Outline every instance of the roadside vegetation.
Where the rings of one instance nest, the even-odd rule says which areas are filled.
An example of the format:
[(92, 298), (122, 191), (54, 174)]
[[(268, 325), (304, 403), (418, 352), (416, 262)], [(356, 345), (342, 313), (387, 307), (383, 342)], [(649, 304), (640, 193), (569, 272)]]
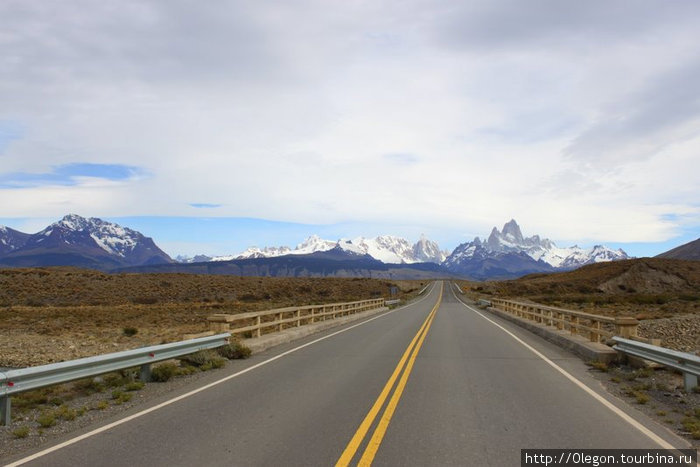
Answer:
[(419, 292), (428, 281), (393, 281), (357, 278), (348, 279), (328, 278), (274, 278), (173, 274), (106, 274), (96, 271), (62, 267), (53, 268), (0, 269), (0, 346), (5, 349), (0, 356), (0, 366), (13, 367), (31, 366), (181, 340), (184, 334), (193, 334), (208, 330), (206, 317), (215, 313), (239, 313), (298, 305), (333, 303), (384, 297), (388, 298), (393, 286), (398, 292), (397, 298), (409, 298)]
[(610, 392), (636, 406), (648, 415), (689, 440), (696, 447), (700, 447), (700, 386), (689, 392), (684, 389), (683, 377), (680, 373), (660, 367), (644, 367), (640, 368), (626, 364), (606, 364), (598, 362), (589, 362), (592, 374), (603, 382)]
[[(26, 367), (181, 340), (185, 334), (193, 334), (208, 330), (207, 317), (214, 313), (239, 313), (298, 305), (344, 302), (390, 296), (392, 288), (398, 292), (397, 298), (409, 299), (426, 285), (428, 281), (392, 281), (365, 279), (266, 278), (175, 274), (126, 274), (112, 275), (74, 268), (0, 269), (0, 345), (4, 350), (0, 356), (0, 367)], [(252, 351), (239, 341), (233, 340), (230, 344), (213, 350), (207, 350), (152, 365), (152, 384), (139, 381), (137, 368), (130, 369), (18, 394), (12, 397), (13, 426), (4, 434), (10, 439), (31, 441), (58, 430), (65, 424), (74, 424), (102, 411), (131, 406), (141, 398), (140, 392), (177, 378), (224, 367), (227, 360), (247, 358)]]
[[(147, 383), (138, 380), (138, 367), (72, 382), (20, 393), (12, 397), (12, 417), (13, 421), (12, 434), (14, 438), (21, 439), (33, 435), (41, 436), (46, 430), (66, 421), (73, 421), (93, 411), (101, 411), (130, 402), (138, 392), (144, 389)], [(225, 367), (227, 360), (247, 358), (251, 350), (236, 340), (227, 345), (216, 349), (199, 351), (195, 353), (154, 365), (152, 371), (152, 384), (169, 381), (173, 378)]]
[(567, 308), (582, 309), (597, 314), (634, 316), (640, 319), (661, 318), (700, 312), (700, 262), (651, 258), (593, 264), (573, 271), (553, 274), (531, 274), (515, 280), (478, 282), (460, 281), (460, 285), (471, 298), (486, 298), (495, 296), (512, 299), (526, 299), (536, 303)]

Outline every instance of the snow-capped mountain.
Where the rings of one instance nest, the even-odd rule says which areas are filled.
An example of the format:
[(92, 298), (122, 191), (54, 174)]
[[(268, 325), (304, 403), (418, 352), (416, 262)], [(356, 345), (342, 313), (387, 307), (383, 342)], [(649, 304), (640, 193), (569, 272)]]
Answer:
[(443, 263), (449, 254), (449, 252), (442, 251), (437, 243), (428, 239), (425, 235), (421, 235), (420, 239), (412, 246), (413, 257), (416, 262), (429, 262), (441, 264)]
[(30, 235), (4, 226), (0, 226), (0, 255), (4, 255), (20, 248), (25, 244)]
[(85, 218), (71, 213), (36, 234), (28, 235), (24, 244), (1, 258), (2, 263), (19, 266), (42, 266), (65, 265), (92, 267), (100, 269), (109, 269), (113, 267), (173, 262), (171, 258), (156, 246), (153, 240), (136, 231), (96, 218)]
[(527, 273), (553, 271), (563, 269), (574, 269), (591, 263), (626, 259), (630, 257), (622, 250), (616, 250), (600, 245), (587, 249), (576, 246), (561, 248), (549, 239), (538, 236), (524, 237), (516, 221), (512, 220), (505, 224), (500, 232), (495, 226), (487, 239), (483, 241), (477, 237), (471, 242), (460, 244), (445, 261), (444, 266), (453, 271), (464, 274), (471, 274), (476, 278), (494, 277), (496, 274), (489, 274), (489, 268), (484, 269), (484, 264), (488, 264), (491, 270), (499, 269), (498, 277), (506, 277), (510, 275), (523, 275)]
[(213, 258), (209, 256), (205, 255), (196, 255), (192, 257), (184, 255), (177, 255), (174, 259), (175, 262), (180, 263), (190, 264), (191, 263), (208, 262), (213, 260)]
[(412, 245), (405, 239), (393, 236), (386, 235), (373, 238), (358, 237), (352, 240), (347, 240), (339, 242), (340, 247), (347, 251), (354, 252), (360, 254), (367, 254), (385, 263), (397, 264), (404, 263), (414, 263), (415, 259), (413, 258)]
[[(320, 251), (327, 251), (336, 247), (340, 241), (336, 242), (322, 239), (316, 235), (312, 235), (303, 242), (297, 245), (295, 249), (288, 251), (288, 254), (308, 254)], [(286, 247), (278, 247), (281, 249)]]
[(360, 237), (353, 239), (342, 239), (335, 241), (325, 240), (314, 234), (293, 249), (286, 247), (267, 247), (262, 249), (255, 247), (251, 247), (239, 254), (220, 258), (235, 259), (274, 257), (288, 254), (301, 255), (322, 251), (327, 251), (338, 248), (344, 251), (361, 255), (368, 255), (387, 264), (407, 264), (425, 262), (441, 263), (447, 256), (446, 252), (441, 251), (437, 243), (431, 241), (424, 236), (415, 244), (411, 245), (406, 239), (400, 237), (385, 235), (372, 238)]
[(541, 260), (556, 268), (576, 268), (591, 263), (624, 259), (629, 259), (628, 255), (622, 250), (613, 250), (600, 244), (588, 249), (581, 248), (575, 245), (570, 247), (561, 248), (549, 239), (542, 239), (537, 235), (527, 238), (523, 237), (521, 230), (516, 221), (512, 220), (505, 224), (501, 232), (495, 226), (486, 242), (488, 249), (498, 252), (524, 252), (535, 260)]

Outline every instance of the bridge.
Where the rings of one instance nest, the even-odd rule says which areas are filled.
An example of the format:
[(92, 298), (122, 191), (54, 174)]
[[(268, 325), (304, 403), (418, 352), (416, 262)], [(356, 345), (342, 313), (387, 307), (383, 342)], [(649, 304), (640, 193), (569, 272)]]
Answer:
[(571, 448), (590, 449), (638, 449), (685, 448), (688, 444), (647, 417), (608, 394), (589, 373), (582, 360), (506, 320), (463, 303), (448, 282), (436, 283), (413, 303), (257, 353), (247, 360), (231, 362), (228, 366), (159, 399), (151, 401), (101, 425), (69, 436), (52, 446), (10, 460), (8, 465), (49, 466), (224, 466), (433, 465), (520, 466), (521, 449)]

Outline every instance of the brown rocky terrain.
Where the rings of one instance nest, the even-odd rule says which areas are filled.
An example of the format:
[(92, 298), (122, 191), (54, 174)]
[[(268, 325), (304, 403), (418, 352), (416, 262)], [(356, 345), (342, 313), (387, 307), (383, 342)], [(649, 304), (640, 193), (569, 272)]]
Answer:
[[(310, 278), (272, 278), (177, 274), (109, 274), (74, 268), (0, 269), (0, 366), (17, 367), (42, 364), (183, 339), (183, 334), (207, 330), (206, 317), (214, 313), (236, 313), (305, 304), (331, 303), (389, 296), (391, 286), (397, 286), (399, 297), (408, 297), (420, 290), (428, 281), (397, 281), (366, 279)], [(566, 273), (530, 275), (517, 280), (477, 282), (459, 281), (462, 288), (474, 299), (497, 296), (525, 300), (604, 315), (636, 317), (641, 320), (640, 333), (647, 337), (661, 338), (663, 345), (680, 350), (694, 352), (700, 351), (700, 262), (643, 257), (643, 259), (597, 264)]]
[(0, 363), (0, 367), (20, 367), (37, 365), (179, 340), (187, 333), (207, 331), (206, 317), (214, 313), (236, 313), (298, 305), (342, 302), (390, 296), (390, 287), (396, 287), (399, 299), (417, 293), (428, 281), (395, 281), (368, 279), (306, 278), (273, 278), (172, 274), (104, 274), (96, 271), (71, 268), (0, 269)]
[(516, 299), (609, 316), (631, 316), (640, 319), (639, 333), (646, 337), (662, 339), (662, 345), (679, 350), (691, 352), (700, 352), (700, 262), (658, 258), (643, 258), (630, 260), (595, 264), (568, 272), (552, 274), (533, 274), (516, 280), (479, 282), (459, 281), (464, 291), (474, 299), (494, 297)]

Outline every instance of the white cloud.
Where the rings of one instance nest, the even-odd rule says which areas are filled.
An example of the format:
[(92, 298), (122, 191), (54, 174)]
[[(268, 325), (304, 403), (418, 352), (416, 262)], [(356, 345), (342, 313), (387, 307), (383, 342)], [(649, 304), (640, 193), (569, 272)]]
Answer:
[[(559, 7), (560, 2), (445, 2), (439, 6), (418, 0), (409, 2), (331, 4), (311, 1), (283, 4), (223, 2), (205, 9), (183, 2), (88, 2), (50, 3), (4, 2), (0, 7), (0, 117), (23, 131), (0, 143), (2, 173), (48, 173), (52, 167), (77, 163), (116, 164), (140, 168), (153, 176), (115, 183), (89, 179), (69, 187), (40, 186), (18, 190), (0, 189), (0, 217), (59, 217), (68, 212), (107, 217), (145, 215), (180, 216), (243, 216), (311, 224), (369, 223), (430, 225), (450, 231), (483, 232), (513, 217), (530, 230), (561, 239), (605, 241), (656, 241), (670, 238), (684, 225), (697, 225), (700, 178), (690, 167), (698, 166), (698, 56), (695, 2), (656, 3), (594, 2)], [(202, 203), (219, 206), (215, 210), (192, 207)]]

